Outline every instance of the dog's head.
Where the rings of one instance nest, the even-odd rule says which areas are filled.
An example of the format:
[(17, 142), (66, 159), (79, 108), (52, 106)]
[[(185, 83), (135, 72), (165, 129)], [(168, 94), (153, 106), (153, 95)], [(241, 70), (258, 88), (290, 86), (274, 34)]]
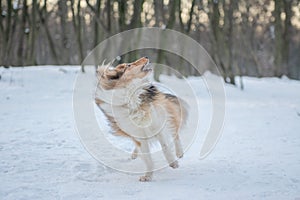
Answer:
[(149, 60), (147, 57), (143, 57), (131, 63), (126, 63), (120, 64), (114, 68), (110, 66), (102, 66), (98, 67), (97, 71), (97, 75), (100, 85), (105, 89), (123, 88), (130, 84), (133, 80), (137, 79), (141, 79), (141, 80), (147, 77), (147, 76), (152, 70), (153, 69), (148, 66), (149, 62)]

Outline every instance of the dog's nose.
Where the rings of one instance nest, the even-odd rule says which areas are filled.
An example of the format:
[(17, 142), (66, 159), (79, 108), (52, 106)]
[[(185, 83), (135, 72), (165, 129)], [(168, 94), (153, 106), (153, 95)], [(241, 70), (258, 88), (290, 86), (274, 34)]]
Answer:
[(148, 57), (146, 55), (144, 58), (148, 59)]

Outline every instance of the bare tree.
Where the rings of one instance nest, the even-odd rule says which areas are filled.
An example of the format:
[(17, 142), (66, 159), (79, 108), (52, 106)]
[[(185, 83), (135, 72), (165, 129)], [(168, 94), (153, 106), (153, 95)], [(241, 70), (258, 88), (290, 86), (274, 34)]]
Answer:
[(155, 0), (154, 3), (155, 19), (155, 26), (159, 27), (165, 23), (164, 12), (164, 7), (163, 0)]
[[(70, 61), (70, 46), (68, 25), (68, 10), (67, 1), (58, 1), (58, 12), (60, 20), (61, 34), (61, 47), (62, 45), (61, 52), (62, 57), (61, 60), (61, 64), (68, 64)], [(52, 49), (53, 53), (55, 52)], [(57, 61), (57, 56), (55, 56), (56, 58)], [(50, 39), (49, 36), (48, 38)]]
[(292, 29), (292, 25), (291, 21), (293, 13), (292, 10), (292, 5), (293, 1), (291, 0), (284, 0), (283, 2), (285, 17), (284, 24), (283, 37), (284, 43), (283, 41), (282, 57), (284, 74), (289, 75), (290, 71), (288, 70), (289, 64), (290, 48), (290, 44)]
[(276, 76), (281, 76), (282, 74), (282, 66), (283, 60), (282, 56), (283, 44), (283, 38), (282, 40), (283, 34), (283, 30), (281, 18), (282, 4), (283, 2), (280, 0), (274, 0), (275, 2), (275, 8), (274, 12), (275, 22), (275, 58), (274, 62), (276, 70), (275, 71)]
[[(81, 18), (81, 1), (79, 0), (77, 2), (77, 7), (76, 5), (77, 10), (77, 14), (75, 14), (75, 8), (74, 0), (71, 0), (71, 6), (73, 27), (76, 34), (76, 36), (79, 54), (79, 60), (80, 64), (82, 62), (84, 57), (83, 54), (82, 33)], [(84, 71), (84, 67), (83, 65), (81, 69), (83, 73)]]
[[(3, 41), (3, 48), (4, 50), (2, 52), (3, 64), (5, 67), (9, 66), (9, 62), (8, 57), (9, 55), (8, 42), (10, 38), (11, 30), (11, 23), (12, 9), (12, 1), (10, 0), (8, 0), (6, 1), (7, 5), (6, 24), (6, 28), (7, 29), (3, 30), (4, 34)], [(1, 13), (0, 13), (1, 15), (3, 14)]]
[(27, 63), (29, 63), (33, 65), (37, 64), (36, 61), (36, 49), (35, 45), (37, 33), (37, 15), (38, 9), (37, 0), (32, 0), (32, 2), (30, 26), (31, 27), (29, 36), (30, 50), (27, 59)]
[[(41, 20), (41, 24), (42, 24), (45, 30), (46, 35), (48, 40), (50, 50), (53, 57), (55, 63), (60, 64), (59, 59), (56, 51), (54, 42), (50, 32), (50, 30), (47, 23), (48, 21), (48, 17), (49, 13), (47, 11), (47, 0), (44, 0), (44, 4), (42, 8), (42, 9), (39, 10), (39, 15)], [(64, 59), (64, 50), (62, 50), (61, 58)]]
[[(169, 1), (169, 17), (167, 21), (166, 28), (171, 29), (174, 27), (176, 18), (176, 11), (178, 7), (179, 9), (178, 3), (179, 5), (179, 0), (175, 0), (173, 1)], [(158, 50), (157, 56), (156, 63), (163, 63), (165, 59), (165, 56), (164, 51), (160, 50)], [(162, 72), (162, 70), (161, 68), (157, 68), (155, 71), (154, 75), (154, 79), (158, 81), (159, 81), (159, 77)], [(163, 47), (165, 42), (165, 41), (161, 39), (160, 42)], [(162, 36), (163, 39), (166, 36)]]
[[(210, 1), (192, 0), (183, 1), (177, 0), (164, 1), (160, 0), (149, 1), (141, 0), (85, 0), (85, 6), (82, 0), (75, 0), (57, 1), (57, 5), (50, 1), (44, 0), (40, 1), (34, 0), (1, 0), (0, 5), (0, 64), (5, 66), (14, 65), (57, 64), (80, 64), (88, 52), (104, 39), (112, 35), (132, 28), (156, 26), (180, 31), (201, 43), (205, 48), (210, 50), (211, 57), (221, 69), (224, 80), (229, 83), (235, 84), (235, 76), (239, 75), (262, 76), (280, 76), (285, 74), (291, 77), (300, 79), (299, 67), (300, 60), (297, 56), (300, 48), (300, 30), (298, 26), (300, 19), (295, 13), (300, 4), (300, 0), (270, 0), (266, 1), (258, 0), (251, 1), (217, 0)], [(191, 66), (181, 58), (173, 59), (171, 54), (158, 50), (147, 50), (156, 62), (173, 66), (182, 74), (186, 76), (197, 73)], [(121, 57), (121, 62), (126, 62), (137, 58), (141, 51), (135, 51)], [(171, 70), (159, 69), (155, 73), (155, 77), (158, 81), (160, 73), (171, 73)], [(191, 53), (189, 49), (183, 45), (180, 53)], [(140, 35), (133, 36), (135, 43), (139, 42)], [(156, 38), (165, 46), (166, 39)]]

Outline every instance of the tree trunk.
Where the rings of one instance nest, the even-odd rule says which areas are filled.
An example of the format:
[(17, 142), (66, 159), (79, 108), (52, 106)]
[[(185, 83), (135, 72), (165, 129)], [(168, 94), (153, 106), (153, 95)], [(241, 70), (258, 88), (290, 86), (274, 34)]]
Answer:
[(19, 33), (20, 31), (20, 37), (18, 46), (17, 51), (17, 64), (19, 65), (23, 65), (27, 63), (24, 63), (24, 37), (26, 25), (26, 19), (28, 15), (28, 11), (27, 0), (23, 0), (22, 11), (22, 15), (20, 28)]
[[(111, 1), (109, 0), (107, 0), (106, 4), (107, 14), (107, 30), (109, 34), (111, 31)], [(99, 14), (100, 12), (100, 5), (99, 7)]]
[[(82, 36), (81, 31), (82, 33), (81, 26), (81, 21), (80, 10), (81, 6), (80, 2), (82, 2), (79, 0), (77, 3), (77, 15), (75, 15), (74, 4), (74, 0), (71, 0), (71, 7), (74, 31), (76, 34), (76, 38), (78, 47), (79, 59), (79, 63), (81, 64), (83, 60), (83, 50), (81, 38)], [(81, 71), (85, 73), (84, 66), (81, 66)]]
[(223, 39), (225, 56), (227, 56), (225, 63), (226, 63), (225, 70), (226, 75), (229, 80), (226, 81), (229, 83), (235, 85), (235, 79), (233, 69), (233, 36), (234, 38), (233, 29), (233, 19), (234, 5), (235, 3), (230, 0), (229, 0), (227, 4), (225, 0), (223, 1), (224, 21), (224, 29), (223, 34), (224, 32)]
[(211, 35), (211, 44), (212, 42), (211, 49), (211, 54), (213, 59), (217, 66), (221, 67), (221, 72), (224, 79), (225, 80), (226, 80), (226, 76), (225, 67), (223, 63), (219, 54), (219, 48), (220, 50), (219, 44), (222, 44), (221, 39), (221, 31), (219, 25), (220, 21), (219, 2), (220, 1), (212, 1), (212, 5), (210, 6), (211, 10), (209, 14), (210, 25), (212, 34)]
[(126, 22), (125, 24), (126, 18), (126, 1), (120, 0), (118, 0), (118, 4), (119, 16), (118, 20), (119, 22), (119, 26), (120, 32), (124, 31), (126, 27)]
[(70, 44), (68, 36), (67, 18), (68, 11), (67, 2), (68, 1), (58, 1), (58, 9), (60, 21), (61, 35), (61, 47), (62, 45), (61, 54), (61, 63), (64, 64), (64, 65), (69, 63), (70, 61)]
[(282, 0), (274, 0), (275, 2), (275, 8), (274, 12), (275, 22), (275, 57), (274, 61), (275, 67), (275, 75), (279, 77), (283, 74), (282, 71), (282, 65), (283, 61), (282, 54), (283, 49), (282, 28), (281, 12), (282, 10)]
[(283, 49), (282, 54), (283, 52), (282, 58), (283, 66), (284, 68), (283, 73), (287, 75), (289, 75), (290, 70), (289, 69), (289, 58), (290, 46), (290, 42), (292, 30), (292, 25), (291, 21), (293, 12), (292, 9), (292, 0), (284, 0), (284, 10), (286, 17), (284, 23), (283, 40), (284, 40), (283, 45)]
[[(177, 6), (179, 2), (179, 0), (169, 1), (169, 18), (167, 23), (166, 28), (171, 29), (172, 29), (175, 24), (176, 16), (175, 14)], [(158, 54), (157, 58), (156, 63), (160, 63), (160, 64), (164, 62), (165, 58), (164, 51), (160, 50), (158, 50)], [(154, 79), (157, 81), (159, 81), (159, 77), (162, 72), (162, 70), (161, 68), (157, 68), (155, 71), (154, 75)], [(163, 46), (165, 45), (165, 41), (161, 39), (160, 40), (161, 46)], [(167, 36), (162, 36), (162, 38), (166, 37)]]
[(193, 12), (196, 1), (197, 0), (193, 0), (192, 3), (191, 8), (189, 14), (189, 20), (187, 24), (187, 28), (186, 32), (189, 33), (190, 33), (192, 22)]
[(176, 19), (176, 8), (179, 2), (179, 0), (173, 0), (175, 1), (170, 1), (169, 4), (169, 17), (168, 22), (166, 28), (171, 29), (174, 27)]
[(0, 34), (2, 35), (4, 31), (3, 23), (2, 10), (2, 1), (0, 1)]
[[(3, 59), (3, 57), (4, 54), (2, 53), (6, 51), (2, 48), (5, 46), (3, 45), (4, 43), (5, 38), (4, 33), (3, 21), (2, 12), (2, 1), (0, 0), (0, 44), (1, 44), (4, 46), (1, 48), (0, 49), (0, 55)], [(0, 61), (0, 65), (3, 65), (4, 63), (2, 58)]]
[[(48, 40), (50, 51), (53, 57), (55, 63), (57, 64), (61, 63), (59, 61), (58, 55), (55, 48), (55, 43), (53, 41), (49, 28), (47, 24), (48, 20), (47, 5), (47, 0), (44, 0), (44, 4), (42, 10), (40, 11), (39, 12), (40, 19), (43, 26), (45, 30), (46, 35)], [(65, 56), (64, 51), (63, 49), (61, 53), (62, 54), (60, 54), (62, 58)]]
[(36, 22), (37, 4), (37, 0), (32, 0), (32, 8), (31, 21), (30, 38), (30, 51), (28, 59), (28, 64), (33, 65), (37, 64), (36, 63), (36, 50), (35, 46), (36, 36), (36, 27), (37, 29)]
[(155, 25), (156, 27), (160, 27), (163, 23), (164, 25), (164, 21), (163, 18), (164, 20), (163, 13), (164, 13), (163, 10), (163, 0), (155, 0), (154, 3), (155, 19)]
[[(3, 65), (4, 67), (8, 67), (9, 65), (8, 53), (7, 50), (9, 37), (11, 33), (11, 24), (12, 8), (12, 2), (11, 0), (7, 0), (7, 12), (6, 25), (6, 29), (4, 35), (2, 57), (4, 61)], [(0, 13), (1, 15), (3, 14), (1, 13)]]
[(15, 9), (13, 9), (13, 19), (12, 23), (11, 32), (9, 38), (7, 42), (8, 42), (6, 51), (7, 53), (7, 62), (11, 63), (10, 64), (10, 65), (17, 64), (14, 62), (13, 61), (15, 57), (12, 52), (14, 44), (13, 45), (15, 34), (18, 38), (18, 35), (16, 31), (17, 24), (19, 24), (19, 15), (18, 11), (19, 11), (18, 7), (20, 2), (20, 0), (16, 1), (18, 2), (14, 2), (17, 4), (17, 8)]
[(129, 27), (129, 28), (133, 29), (131, 28), (136, 28), (141, 26), (141, 14), (143, 7), (142, 8), (144, 1), (145, 0), (135, 0), (134, 3), (134, 10), (131, 20)]

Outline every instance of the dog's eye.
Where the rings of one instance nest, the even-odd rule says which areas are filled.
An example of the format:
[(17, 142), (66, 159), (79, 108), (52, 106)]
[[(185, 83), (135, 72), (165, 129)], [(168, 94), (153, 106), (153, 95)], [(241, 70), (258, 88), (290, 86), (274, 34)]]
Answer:
[(132, 65), (128, 64), (127, 63), (127, 67), (130, 67)]

